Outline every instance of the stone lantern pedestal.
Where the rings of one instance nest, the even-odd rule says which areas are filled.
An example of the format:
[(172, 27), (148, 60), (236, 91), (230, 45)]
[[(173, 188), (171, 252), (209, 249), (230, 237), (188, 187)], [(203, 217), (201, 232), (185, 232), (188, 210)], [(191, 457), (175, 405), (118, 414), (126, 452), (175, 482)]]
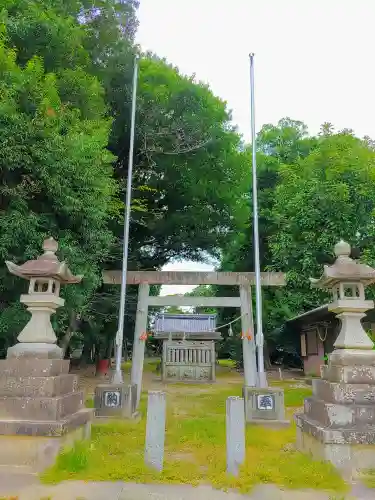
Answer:
[(49, 318), (65, 301), (58, 296), (61, 284), (78, 283), (82, 278), (72, 276), (65, 263), (60, 263), (55, 254), (58, 245), (52, 238), (44, 242), (45, 254), (36, 260), (28, 262), (20, 266), (7, 262), (8, 269), (14, 274), (30, 281), (29, 293), (21, 296), (21, 302), (25, 304), (32, 316), (30, 320), (18, 337), (19, 343), (8, 349), (7, 359), (0, 361), (0, 470), (5, 467), (6, 471), (23, 472), (39, 472), (53, 464), (57, 455), (62, 448), (70, 445), (77, 439), (89, 438), (92, 416), (92, 410), (84, 408), (84, 395), (78, 388), (77, 376), (69, 374), (69, 360), (62, 360), (62, 351), (56, 344), (56, 337)]
[(345, 473), (353, 476), (358, 469), (375, 468), (375, 353), (373, 343), (360, 324), (366, 310), (373, 309), (374, 303), (365, 299), (364, 287), (375, 282), (375, 270), (366, 265), (353, 261), (350, 257), (350, 246), (344, 242), (340, 242), (335, 248), (337, 259), (331, 267), (325, 266), (323, 277), (318, 280), (312, 280), (315, 286), (332, 290), (335, 301), (328, 308), (336, 313), (341, 322), (341, 328), (327, 366), (322, 367), (322, 379), (313, 380), (313, 396), (305, 400), (303, 414), (296, 415), (297, 431), (297, 446), (301, 451), (310, 452), (317, 458), (329, 461)]

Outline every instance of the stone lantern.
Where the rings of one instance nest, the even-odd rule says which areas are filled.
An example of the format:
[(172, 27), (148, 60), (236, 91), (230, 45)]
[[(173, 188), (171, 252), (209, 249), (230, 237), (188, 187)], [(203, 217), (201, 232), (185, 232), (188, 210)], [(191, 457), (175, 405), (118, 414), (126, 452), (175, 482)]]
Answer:
[(8, 349), (8, 357), (12, 357), (61, 358), (63, 353), (61, 349), (56, 344), (57, 339), (50, 320), (51, 315), (55, 313), (56, 309), (64, 305), (64, 300), (59, 297), (60, 288), (61, 284), (76, 284), (82, 280), (82, 276), (73, 276), (65, 262), (60, 262), (57, 257), (58, 244), (52, 237), (45, 240), (43, 246), (44, 254), (37, 259), (29, 261), (19, 266), (7, 260), (6, 264), (10, 273), (30, 281), (28, 293), (21, 295), (20, 302), (26, 305), (32, 317), (17, 338), (20, 343)]
[[(366, 311), (374, 307), (374, 302), (365, 299), (365, 287), (375, 282), (375, 270), (367, 265), (357, 262), (350, 258), (351, 248), (347, 242), (340, 241), (335, 247), (336, 262), (330, 266), (324, 266), (324, 273), (320, 279), (310, 279), (314, 287), (332, 291), (334, 301), (327, 308), (336, 314), (341, 323), (341, 328), (338, 336), (334, 344), (335, 351), (331, 356), (331, 361), (336, 359), (340, 356), (357, 355), (364, 356), (368, 355), (372, 356), (373, 343), (364, 330), (361, 323)], [(344, 353), (349, 348), (350, 352)], [(359, 351), (355, 354), (352, 350)]]
[(84, 407), (84, 393), (78, 390), (78, 376), (69, 373), (69, 360), (62, 359), (64, 353), (56, 344), (56, 336), (51, 324), (50, 318), (57, 308), (64, 305), (64, 300), (59, 297), (60, 285), (79, 283), (83, 276), (73, 276), (65, 262), (60, 262), (56, 255), (58, 244), (52, 237), (44, 241), (44, 254), (36, 260), (29, 261), (19, 266), (11, 262), (6, 262), (10, 273), (30, 281), (28, 293), (21, 296), (21, 302), (26, 305), (32, 317), (17, 338), (19, 343), (8, 349), (7, 359), (0, 361), (0, 466), (7, 466), (7, 472), (20, 471), (33, 473), (42, 471), (46, 467), (52, 465), (60, 449), (71, 444), (75, 440), (89, 437), (91, 428), (92, 410)]
[(375, 353), (373, 343), (363, 328), (361, 321), (365, 316), (365, 312), (374, 307), (374, 302), (365, 299), (365, 287), (375, 282), (375, 270), (369, 266), (353, 260), (350, 256), (352, 247), (342, 240), (334, 248), (336, 259), (333, 265), (324, 267), (323, 275), (318, 279), (311, 279), (312, 285), (332, 292), (333, 300), (327, 308), (336, 314), (342, 324), (327, 366), (323, 366), (322, 379), (313, 380), (313, 396), (305, 400), (304, 413), (296, 416), (297, 428), (297, 446), (302, 451), (309, 451), (318, 458), (330, 461), (337, 467), (351, 474), (356, 470), (375, 467)]

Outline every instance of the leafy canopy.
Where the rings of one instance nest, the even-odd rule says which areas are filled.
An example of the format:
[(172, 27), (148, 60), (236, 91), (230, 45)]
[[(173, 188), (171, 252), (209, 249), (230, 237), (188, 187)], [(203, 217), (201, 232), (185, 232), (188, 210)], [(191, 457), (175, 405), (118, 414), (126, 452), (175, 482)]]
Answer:
[(67, 259), (73, 270), (85, 275), (84, 284), (71, 291), (66, 288), (68, 307), (82, 308), (99, 282), (99, 264), (105, 257), (113, 238), (107, 228), (107, 222), (112, 210), (112, 200), (116, 192), (116, 186), (112, 177), (112, 165), (113, 157), (106, 148), (111, 121), (98, 114), (90, 119), (84, 117), (80, 110), (63, 100), (59, 88), (65, 85), (64, 76), (46, 72), (42, 60), (34, 56), (24, 67), (17, 64), (17, 53), (0, 42), (0, 139), (2, 146), (0, 153), (0, 255), (1, 309), (0, 331), (2, 335), (20, 331), (13, 322), (23, 322), (25, 318), (14, 313), (24, 283), (10, 276), (5, 267), (5, 260), (23, 262), (40, 254), (43, 238), (50, 234), (59, 240), (62, 258)]

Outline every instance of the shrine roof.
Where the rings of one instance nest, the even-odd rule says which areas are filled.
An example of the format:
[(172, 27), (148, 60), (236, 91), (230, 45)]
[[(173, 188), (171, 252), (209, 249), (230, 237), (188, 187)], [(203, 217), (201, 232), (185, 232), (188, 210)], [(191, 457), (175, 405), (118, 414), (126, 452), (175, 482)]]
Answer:
[(216, 328), (216, 315), (212, 314), (171, 314), (159, 313), (156, 318), (154, 329), (155, 333), (198, 333), (202, 334), (215, 332)]

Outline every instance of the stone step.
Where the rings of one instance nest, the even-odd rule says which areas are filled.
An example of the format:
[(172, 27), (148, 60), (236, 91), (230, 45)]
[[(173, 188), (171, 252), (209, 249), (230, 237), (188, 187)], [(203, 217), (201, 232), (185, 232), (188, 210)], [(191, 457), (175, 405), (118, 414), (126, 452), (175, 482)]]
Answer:
[(375, 385), (361, 384), (348, 384), (341, 382), (332, 382), (320, 379), (313, 379), (312, 382), (313, 392), (315, 397), (326, 402), (331, 403), (348, 404), (353, 403), (366, 405), (367, 404), (375, 404)]
[(324, 367), (322, 371), (322, 378), (329, 381), (334, 382), (342, 382), (352, 384), (358, 384), (375, 385), (375, 366), (342, 366), (330, 364), (330, 365)]
[(319, 422), (310, 418), (304, 414), (297, 414), (295, 417), (296, 424), (303, 432), (309, 434), (322, 443), (328, 444), (345, 445), (343, 444), (375, 445), (375, 425), (362, 425), (357, 427), (345, 428), (338, 428), (334, 429), (325, 427)]
[[(92, 409), (83, 409), (66, 419), (57, 422), (11, 421), (6, 422), (0, 420), (0, 452), (0, 472), (2, 467), (13, 467), (28, 473), (37, 473), (42, 471), (47, 467), (53, 465), (60, 450), (70, 447), (77, 439), (89, 439), (92, 416)], [(4, 435), (3, 430), (12, 430), (16, 432)]]
[(92, 422), (94, 409), (84, 408), (77, 412), (58, 421), (36, 421), (16, 419), (0, 419), (0, 444), (1, 442), (1, 436), (29, 436), (52, 437), (56, 437), (61, 436), (74, 430), (79, 427), (84, 425), (88, 422)]
[(47, 377), (35, 377), (33, 376), (25, 377), (5, 376), (0, 373), (0, 396), (29, 397), (51, 397), (58, 396), (74, 392), (76, 392), (78, 387), (78, 377), (74, 375), (69, 374)]
[(350, 428), (365, 425), (375, 425), (375, 405), (343, 404), (326, 403), (326, 402), (313, 396), (314, 397), (307, 398), (304, 403), (304, 412), (309, 419), (319, 422), (322, 426), (332, 428)]
[(27, 416), (27, 420), (44, 421), (57, 421), (75, 413), (83, 407), (83, 391), (74, 392), (60, 396), (52, 397), (16, 397), (10, 396), (0, 397), (0, 420), (7, 419), (17, 419), (21, 420)]
[(44, 377), (57, 376), (61, 374), (68, 374), (70, 362), (69, 360), (54, 359), (28, 359), (30, 358), (21, 359), (11, 358), (9, 359), (0, 360), (0, 372), (2, 376), (25, 377)]

